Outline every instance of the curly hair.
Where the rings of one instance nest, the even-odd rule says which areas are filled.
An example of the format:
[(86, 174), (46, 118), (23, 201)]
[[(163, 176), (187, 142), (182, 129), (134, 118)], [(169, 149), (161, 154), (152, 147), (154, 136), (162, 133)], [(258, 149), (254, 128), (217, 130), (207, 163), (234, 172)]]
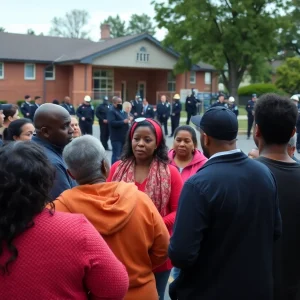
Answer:
[[(168, 164), (169, 163), (168, 152), (168, 148), (166, 144), (165, 138), (163, 137), (160, 144), (157, 147), (157, 148), (154, 153), (154, 157), (159, 161), (163, 163)], [(130, 134), (130, 129), (127, 134), (126, 140), (120, 159), (123, 161), (134, 158), (134, 154), (132, 148), (132, 140)], [(146, 121), (143, 121), (138, 123), (134, 130), (134, 132), (137, 128), (142, 127), (149, 127), (155, 135), (156, 136), (155, 128), (154, 128), (152, 124)], [(154, 120), (159, 126), (162, 126), (158, 122)]]
[[(42, 212), (49, 200), (49, 192), (53, 185), (55, 170), (46, 157), (42, 148), (37, 144), (30, 142), (12, 142), (0, 148), (0, 247), (0, 258), (3, 253), (6, 246), (10, 256), (4, 264), (0, 264), (0, 269), (4, 275), (9, 273), (9, 265), (17, 259), (18, 255), (18, 250), (14, 244), (14, 239), (34, 225), (34, 217)], [(50, 204), (50, 213), (52, 214), (54, 209), (54, 205)]]

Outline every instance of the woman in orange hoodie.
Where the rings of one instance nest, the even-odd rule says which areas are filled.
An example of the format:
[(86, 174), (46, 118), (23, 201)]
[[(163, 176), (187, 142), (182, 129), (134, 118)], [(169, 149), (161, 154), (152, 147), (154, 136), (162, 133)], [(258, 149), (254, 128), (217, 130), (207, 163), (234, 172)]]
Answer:
[(78, 182), (78, 186), (61, 194), (55, 202), (56, 210), (67, 212), (84, 214), (102, 236), (118, 259), (125, 265), (129, 276), (130, 285), (125, 300), (158, 300), (158, 295), (156, 289), (155, 278), (152, 270), (167, 261), (167, 253), (169, 241), (169, 234), (164, 222), (155, 206), (146, 194), (139, 191), (133, 183), (117, 182), (105, 183), (106, 179), (109, 173), (109, 166), (106, 161), (104, 149), (99, 140), (89, 135), (86, 135), (75, 139), (65, 147), (63, 154), (64, 159), (68, 167), (68, 173)]

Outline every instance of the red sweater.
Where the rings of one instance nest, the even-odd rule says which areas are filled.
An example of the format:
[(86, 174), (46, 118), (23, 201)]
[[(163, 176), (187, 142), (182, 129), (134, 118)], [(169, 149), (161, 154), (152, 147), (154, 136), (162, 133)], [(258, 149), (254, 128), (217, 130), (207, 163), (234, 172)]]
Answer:
[[(19, 256), (9, 267), (10, 275), (0, 275), (0, 299), (18, 299), (29, 300), (54, 299), (65, 300), (70, 299), (79, 300), (88, 299), (86, 291), (90, 291), (89, 299), (123, 299), (128, 289), (128, 277), (125, 268), (116, 258), (102, 238), (92, 225), (81, 215), (56, 212), (52, 217), (47, 209), (34, 219), (35, 225), (26, 231), (13, 241), (18, 250)], [(4, 254), (0, 256), (0, 264), (4, 263), (10, 255), (9, 255), (5, 247)]]
[[(177, 208), (178, 206), (178, 202), (181, 191), (183, 185), (180, 173), (175, 166), (169, 165), (170, 172), (171, 178), (171, 193), (170, 198), (167, 209), (167, 215), (163, 217), (165, 223), (168, 229), (170, 236), (172, 235), (173, 226), (175, 222)], [(155, 272), (159, 272), (168, 270), (172, 269), (172, 265), (169, 259), (166, 263), (159, 267), (154, 270)], [(117, 168), (121, 161), (118, 161), (112, 165), (109, 176), (107, 179), (107, 182), (110, 182)], [(136, 185), (140, 191), (144, 192), (146, 187), (147, 179), (141, 184), (135, 182), (135, 186)]]

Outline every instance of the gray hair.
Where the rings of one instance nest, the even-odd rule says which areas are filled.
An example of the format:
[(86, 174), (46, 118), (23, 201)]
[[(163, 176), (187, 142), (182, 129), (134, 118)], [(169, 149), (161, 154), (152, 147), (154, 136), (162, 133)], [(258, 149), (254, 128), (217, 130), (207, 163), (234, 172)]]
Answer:
[(106, 157), (106, 153), (104, 148), (100, 141), (96, 138), (90, 135), (85, 135), (75, 139), (64, 148), (63, 154), (63, 158), (66, 163), (68, 168), (79, 184), (86, 184), (90, 183), (94, 180), (99, 178), (103, 176), (100, 166), (103, 161), (107, 161)]
[(291, 137), (288, 143), (288, 146), (292, 147), (296, 147), (296, 134), (293, 134), (295, 135)]

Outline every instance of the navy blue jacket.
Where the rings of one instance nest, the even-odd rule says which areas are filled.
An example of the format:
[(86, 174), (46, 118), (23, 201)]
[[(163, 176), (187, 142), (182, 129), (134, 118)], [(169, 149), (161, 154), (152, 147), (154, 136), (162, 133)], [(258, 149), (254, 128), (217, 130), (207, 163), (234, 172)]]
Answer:
[(158, 103), (157, 108), (157, 117), (159, 121), (167, 121), (170, 116), (171, 107), (169, 103), (167, 102), (163, 103)]
[(69, 104), (64, 102), (64, 103), (61, 104), (61, 106), (65, 108), (69, 113), (70, 115), (74, 116), (75, 114), (75, 109), (73, 105)]
[(154, 119), (155, 115), (155, 113), (153, 107), (150, 105), (149, 104), (146, 108), (146, 112), (144, 109), (144, 108), (143, 106), (143, 111), (141, 115), (146, 118), (150, 118)]
[(246, 109), (248, 116), (253, 117), (253, 113), (255, 105), (255, 102), (252, 100), (250, 100), (247, 102)]
[[(243, 152), (211, 158), (196, 174), (186, 181), (180, 197), (174, 231), (169, 248), (169, 256), (174, 266), (182, 269), (180, 275), (170, 287), (170, 294), (172, 299), (199, 300), (273, 300), (272, 254), (274, 242), (281, 234), (281, 219), (277, 194), (277, 187), (274, 177), (268, 168), (258, 162), (248, 158)], [(231, 178), (229, 182), (223, 178)], [(178, 298), (174, 297), (176, 293)]]
[(181, 109), (182, 111), (182, 106), (179, 100), (175, 101), (174, 101), (172, 105), (172, 116), (175, 117), (180, 117)]
[[(131, 101), (132, 106), (131, 113), (134, 117), (135, 118), (137, 118), (141, 116), (143, 109), (143, 105), (142, 101), (132, 100), (134, 101)], [(138, 115), (133, 115), (136, 113)]]
[(23, 102), (21, 105), (20, 109), (22, 113), (25, 118), (30, 118), (30, 119), (32, 118), (31, 113), (31, 104), (30, 104), (27, 102)]
[[(81, 104), (78, 108), (76, 114), (79, 119), (79, 123), (83, 123), (81, 122), (93, 124), (94, 122), (94, 114), (95, 116), (94, 107), (91, 105)], [(83, 116), (85, 119), (83, 122), (81, 119)]]
[(197, 104), (198, 102), (194, 95), (191, 95), (186, 98), (185, 106), (186, 112), (193, 114), (196, 114), (197, 112)]
[(36, 111), (39, 107), (40, 106), (36, 104), (32, 104), (30, 107), (30, 119), (33, 120), (34, 118), (35, 113)]
[(31, 140), (44, 147), (45, 153), (49, 160), (56, 169), (56, 174), (55, 179), (52, 190), (51, 189), (50, 196), (53, 201), (64, 191), (72, 188), (77, 185), (75, 181), (68, 175), (67, 171), (67, 167), (62, 157), (63, 149), (55, 146), (35, 136)]
[(110, 133), (110, 139), (112, 142), (116, 141), (121, 142), (124, 144), (129, 127), (128, 123), (124, 123), (124, 120), (128, 118), (128, 117), (127, 113), (118, 110), (114, 107), (112, 107), (108, 112), (108, 121)]

